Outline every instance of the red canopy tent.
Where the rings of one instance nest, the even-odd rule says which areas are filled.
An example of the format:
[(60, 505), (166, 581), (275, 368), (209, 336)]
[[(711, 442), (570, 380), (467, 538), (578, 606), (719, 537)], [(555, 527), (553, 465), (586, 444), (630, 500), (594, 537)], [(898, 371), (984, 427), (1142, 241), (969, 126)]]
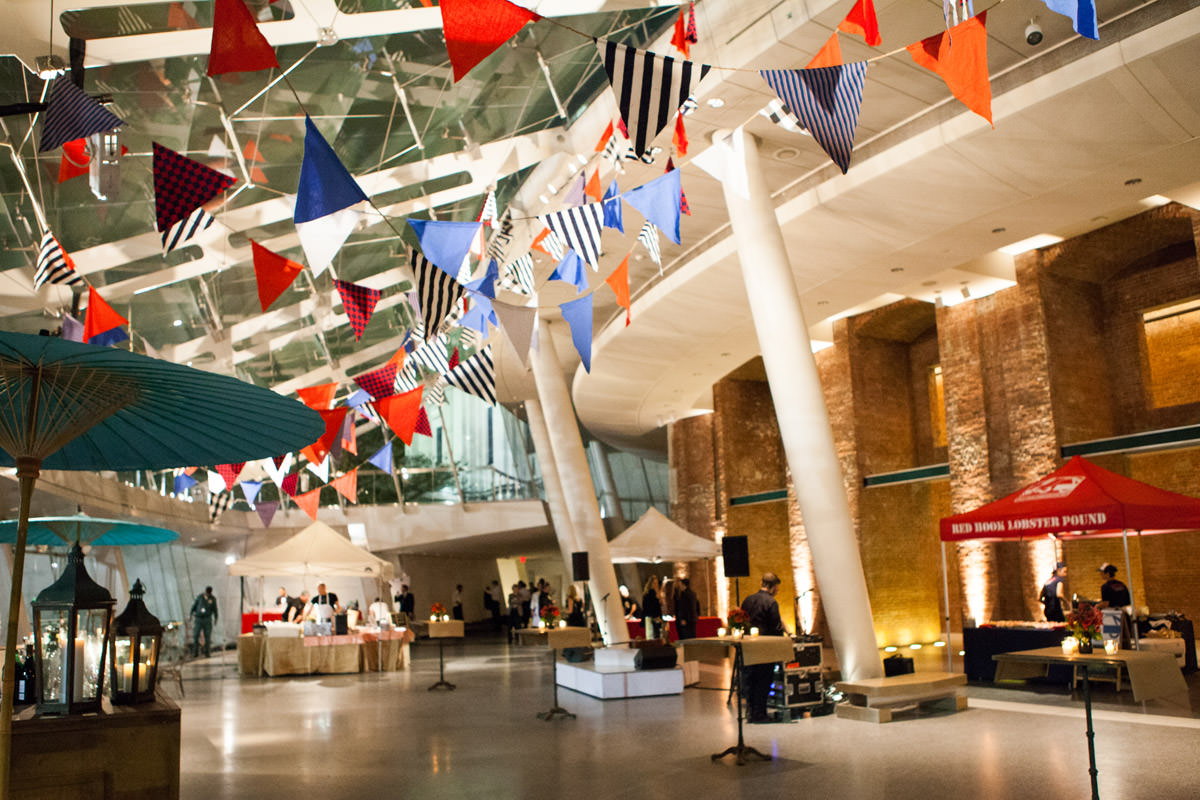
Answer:
[(1200, 499), (1164, 490), (1101, 468), (1077, 455), (1057, 470), (1013, 494), (972, 511), (944, 518), (940, 522), (941, 541), (984, 539), (997, 541), (1056, 533), (1076, 533), (1090, 535), (1117, 535), (1129, 531), (1149, 533), (1200, 529)]
[[(1004, 541), (1049, 534), (1066, 534), (1123, 537), (1126, 580), (1132, 579), (1126, 534), (1131, 531), (1139, 533), (1161, 533), (1186, 530), (1200, 530), (1200, 499), (1164, 490), (1102, 468), (1076, 455), (1058, 469), (1013, 494), (965, 513), (940, 519), (940, 537), (943, 542), (970, 540)], [(949, 605), (947, 584), (946, 626), (949, 632)], [(945, 577), (945, 553), (943, 544), (943, 568)]]

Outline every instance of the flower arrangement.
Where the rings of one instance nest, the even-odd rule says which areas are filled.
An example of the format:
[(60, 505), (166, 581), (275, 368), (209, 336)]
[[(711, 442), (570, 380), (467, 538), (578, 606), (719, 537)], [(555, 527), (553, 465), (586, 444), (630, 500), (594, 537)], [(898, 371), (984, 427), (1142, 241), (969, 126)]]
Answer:
[(1100, 638), (1103, 619), (1102, 613), (1090, 603), (1080, 602), (1078, 608), (1068, 613), (1066, 619), (1067, 627), (1075, 638), (1079, 640), (1082, 652), (1089, 652), (1093, 640)]
[(738, 630), (745, 631), (749, 625), (749, 618), (745, 611), (739, 607), (731, 610), (728, 615), (727, 620), (727, 626), (731, 631)]
[(434, 602), (431, 607), (431, 614), (439, 617), (447, 613), (445, 606), (439, 602)]
[(554, 627), (557, 623), (557, 621), (560, 616), (560, 611), (558, 607), (552, 604), (539, 607), (539, 616), (545, 627)]

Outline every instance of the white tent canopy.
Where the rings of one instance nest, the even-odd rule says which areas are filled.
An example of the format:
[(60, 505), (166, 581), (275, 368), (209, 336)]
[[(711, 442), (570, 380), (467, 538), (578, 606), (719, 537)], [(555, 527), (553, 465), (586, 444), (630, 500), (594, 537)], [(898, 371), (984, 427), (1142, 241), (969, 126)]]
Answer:
[(637, 522), (608, 543), (613, 563), (652, 563), (695, 560), (713, 558), (719, 554), (719, 548), (716, 542), (699, 537), (680, 527), (651, 506)]
[(283, 576), (288, 575), (305, 576), (314, 575), (326, 577), (341, 576), (390, 579), (394, 572), (393, 565), (357, 546), (327, 525), (317, 521), (281, 544), (257, 554), (242, 559), (229, 566), (229, 574), (241, 576)]

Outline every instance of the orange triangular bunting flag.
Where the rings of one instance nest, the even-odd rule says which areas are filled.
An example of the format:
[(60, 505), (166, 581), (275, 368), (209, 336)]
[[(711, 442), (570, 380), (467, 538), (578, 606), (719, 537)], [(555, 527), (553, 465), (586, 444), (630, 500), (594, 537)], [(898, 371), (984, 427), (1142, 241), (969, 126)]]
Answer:
[(211, 76), (232, 72), (256, 71), (272, 67), (280, 68), (274, 51), (257, 26), (253, 16), (242, 0), (215, 0), (211, 45), (207, 73)]
[(266, 160), (253, 140), (248, 140), (243, 150), (243, 155), (245, 159), (252, 161), (265, 162)]
[(419, 416), (424, 386), (419, 387), (406, 393), (375, 401), (373, 404), (391, 430), (407, 445), (411, 445)]
[(88, 342), (95, 336), (102, 334), (119, 326), (128, 324), (128, 320), (115, 311), (100, 295), (95, 288), (89, 285), (89, 297), (83, 336), (83, 341)]
[(990, 82), (987, 61), (986, 11), (946, 31), (909, 45), (907, 49), (915, 62), (941, 76), (954, 96), (970, 109), (992, 123)]
[(542, 245), (543, 240), (547, 238), (551, 232), (549, 228), (544, 228), (533, 240), (530, 245), (531, 249), (535, 249), (544, 254), (553, 257), (553, 255), (544, 247)]
[(877, 46), (881, 44), (881, 37), (879, 33), (876, 13), (872, 0), (857, 0), (855, 5), (839, 25), (838, 29), (847, 33), (861, 35), (869, 46)]
[(603, 152), (608, 143), (609, 139), (613, 136), (614, 130), (614, 124), (610, 121), (605, 131), (595, 148), (594, 152)]
[(402, 346), (396, 352), (388, 361), (386, 365), (395, 364), (398, 372), (403, 369), (403, 366), (405, 362), (406, 354)]
[(169, 5), (167, 20), (167, 27), (173, 30), (188, 29), (193, 29), (201, 27), (197, 21), (184, 9), (182, 2), (173, 2)]
[(357, 503), (357, 467), (343, 475), (331, 481), (329, 485), (333, 486), (337, 491), (351, 503)]
[(312, 464), (317, 465), (324, 459), (317, 456), (316, 444), (313, 444), (301, 449), (300, 454)]
[(598, 203), (603, 200), (603, 188), (600, 182), (598, 169), (596, 169), (585, 186), (584, 193)]
[(58, 184), (70, 179), (90, 172), (90, 157), (85, 150), (86, 144), (86, 139), (81, 138), (65, 142), (62, 146), (62, 156), (58, 176)]
[(298, 389), (297, 393), (302, 403), (315, 410), (322, 411), (330, 409), (338, 385), (337, 381), (331, 383)]
[(294, 495), (292, 499), (314, 522), (317, 520), (317, 514), (319, 506), (321, 488), (317, 488), (306, 493)]
[(606, 278), (606, 282), (614, 292), (617, 304), (626, 309), (626, 326), (631, 323), (631, 302), (628, 278), (628, 254), (616, 269)]
[(303, 268), (303, 265), (281, 256), (250, 240), (259, 298), (262, 311), (266, 312), (271, 304), (288, 288)]
[(687, 36), (687, 19), (688, 13), (687, 9), (681, 8), (679, 15), (675, 23), (671, 43), (685, 58), (689, 58), (689, 42)]
[(844, 63), (837, 34), (835, 31), (811, 61), (806, 65), (805, 69), (812, 69), (822, 67), (840, 66)]
[(449, 57), (453, 68), (455, 82), (461, 80), (470, 70), (514, 35), (528, 22), (540, 20), (541, 15), (504, 0), (442, 0), (440, 6), (443, 23), (443, 32)]
[(688, 151), (689, 142), (684, 124), (683, 114), (677, 112), (673, 141), (677, 155), (682, 156), (686, 155)]

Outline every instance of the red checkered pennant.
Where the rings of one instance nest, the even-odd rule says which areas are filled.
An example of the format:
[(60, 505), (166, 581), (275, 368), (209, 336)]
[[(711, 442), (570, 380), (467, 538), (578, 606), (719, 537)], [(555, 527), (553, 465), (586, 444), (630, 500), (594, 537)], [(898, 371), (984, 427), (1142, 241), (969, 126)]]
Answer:
[(372, 315), (375, 307), (381, 297), (381, 291), (363, 286), (335, 279), (334, 283), (341, 297), (344, 307), (354, 331), (356, 340), (360, 338)]
[(425, 408), (423, 405), (420, 409), (414, 430), (414, 432), (430, 437), (433, 436), (431, 425)]
[(281, 488), (287, 494), (292, 497), (296, 496), (298, 489), (298, 485), (299, 477), (298, 473), (291, 473), (284, 477)]
[(383, 367), (361, 375), (352, 377), (356, 384), (375, 399), (381, 399), (392, 396), (395, 392), (395, 381), (397, 369), (397, 363), (389, 363)]
[(236, 463), (216, 465), (216, 470), (221, 476), (225, 482), (227, 489), (232, 490), (241, 472), (245, 465), (245, 461)]
[(154, 142), (153, 147), (153, 173), (157, 226), (159, 232), (166, 232), (173, 223), (183, 220), (192, 212), (235, 183), (235, 179)]

